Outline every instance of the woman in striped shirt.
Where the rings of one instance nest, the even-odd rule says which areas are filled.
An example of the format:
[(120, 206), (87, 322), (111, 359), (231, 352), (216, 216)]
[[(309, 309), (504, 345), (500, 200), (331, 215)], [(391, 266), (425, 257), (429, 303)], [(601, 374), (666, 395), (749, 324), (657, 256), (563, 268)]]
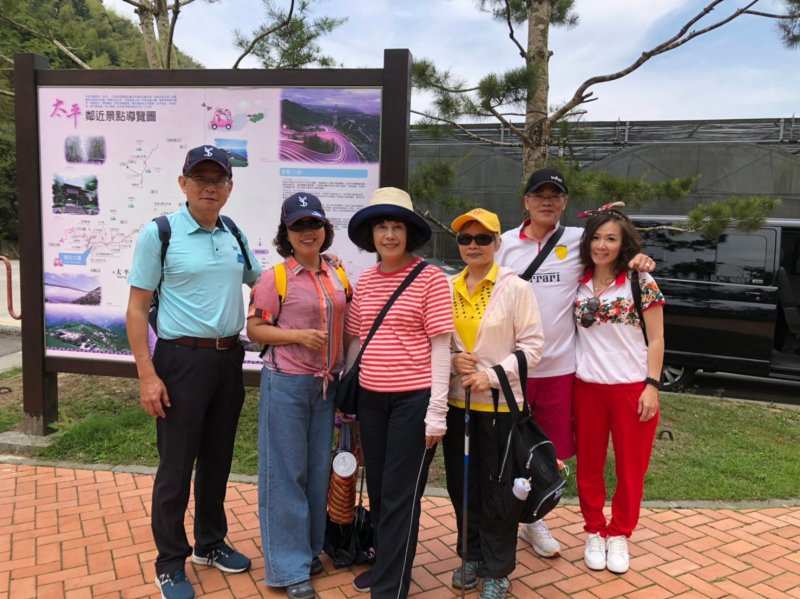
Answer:
[[(450, 370), (449, 342), (453, 326), (451, 299), (448, 281), (440, 269), (428, 264), (396, 300), (361, 358), (359, 410), (369, 498), (375, 530), (376, 561), (373, 567), (355, 578), (353, 585), (360, 592), (370, 592), (373, 598), (395, 599), (407, 596), (416, 547), (420, 510), (420, 500), (435, 447), (446, 431), (447, 396)], [(359, 248), (379, 254), (378, 264), (364, 271), (357, 284), (346, 323), (346, 335), (363, 341), (385, 303), (421, 260), (411, 253), (430, 238), (431, 230), (425, 221), (415, 213), (409, 195), (398, 188), (379, 188), (368, 204), (351, 218), (348, 231), (351, 239)], [(361, 344), (353, 341), (347, 356), (353, 357)]]

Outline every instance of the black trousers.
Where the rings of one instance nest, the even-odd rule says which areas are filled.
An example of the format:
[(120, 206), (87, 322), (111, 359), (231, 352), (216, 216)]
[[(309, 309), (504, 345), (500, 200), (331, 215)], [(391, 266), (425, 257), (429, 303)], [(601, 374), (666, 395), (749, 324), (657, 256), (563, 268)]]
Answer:
[(223, 541), (228, 531), (224, 503), (238, 421), (244, 398), (242, 368), (244, 350), (240, 345), (225, 351), (210, 349), (196, 349), (158, 340), (153, 358), (156, 373), (165, 383), (171, 404), (166, 410), (166, 418), (157, 418), (157, 444), (160, 458), (152, 495), (152, 531), (158, 551), (156, 563), (156, 574), (171, 573), (184, 566), (185, 560), (191, 553), (184, 526), (184, 518), (189, 499), (192, 471), (195, 466), (194, 490), (195, 494), (194, 530), (195, 548), (205, 551)]
[(511, 413), (499, 413), (470, 411), (470, 448), (468, 478), (467, 530), (467, 556), (462, 556), (462, 519), (463, 515), (465, 410), (451, 406), (448, 411), (447, 430), (443, 443), (448, 493), (455, 509), (458, 532), (457, 549), (459, 556), (464, 557), (469, 561), (481, 561), (484, 565), (477, 570), (480, 577), (497, 578), (509, 575), (514, 569), (517, 539), (517, 523), (508, 519), (506, 514), (497, 514), (490, 496), (511, 425)]
[(415, 556), (419, 525), (421, 497), (427, 481), (428, 469), (436, 449), (425, 450), (425, 429), (424, 420), (430, 397), (430, 389), (399, 393), (380, 393), (361, 389), (358, 410), (372, 520), (375, 524), (375, 538), (376, 560), (372, 568), (371, 598), (376, 599), (401, 599), (407, 596), (411, 578), (411, 570)]

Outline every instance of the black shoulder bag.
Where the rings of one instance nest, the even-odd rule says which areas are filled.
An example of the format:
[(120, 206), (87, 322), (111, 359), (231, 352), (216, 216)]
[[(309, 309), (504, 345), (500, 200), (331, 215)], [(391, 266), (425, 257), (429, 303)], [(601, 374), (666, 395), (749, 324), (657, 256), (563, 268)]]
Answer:
[[(517, 358), (523, 398), (523, 411), (519, 410), (505, 370), (499, 364), (492, 367), (497, 375), (504, 397), (511, 413), (513, 423), (505, 443), (493, 491), (496, 506), (505, 506), (508, 514), (518, 522), (530, 523), (542, 518), (558, 504), (566, 484), (558, 467), (555, 447), (533, 420), (527, 401), (524, 382), (527, 378), (527, 361), (523, 352), (519, 349), (514, 353)], [(523, 478), (529, 481), (531, 489), (526, 500), (522, 501), (513, 494), (513, 483), (516, 478)], [(498, 408), (499, 393), (494, 389), (492, 393), (496, 412)]]
[(429, 264), (422, 260), (407, 276), (393, 293), (377, 316), (351, 368), (340, 379), (335, 398), (336, 407), (345, 414), (357, 414), (358, 406), (360, 361), (368, 344), (377, 331), (392, 305), (423, 269)]
[(559, 225), (557, 229), (549, 239), (545, 245), (524, 272), (519, 276), (526, 281), (530, 281), (532, 277), (553, 249), (563, 235), (565, 228), (563, 225)]

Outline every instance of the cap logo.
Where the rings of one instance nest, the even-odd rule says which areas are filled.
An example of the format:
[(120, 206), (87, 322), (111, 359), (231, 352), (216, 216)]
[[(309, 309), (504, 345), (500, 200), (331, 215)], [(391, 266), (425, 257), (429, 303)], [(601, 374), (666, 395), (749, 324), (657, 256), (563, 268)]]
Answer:
[(308, 206), (308, 202), (306, 196), (299, 196), (298, 199), (298, 203), (300, 207), (306, 207)]
[(206, 158), (212, 158), (213, 156), (213, 147), (207, 147), (207, 146), (203, 148), (204, 150), (204, 154)]
[(553, 175), (551, 175), (551, 180), (553, 180), (559, 183), (563, 183), (563, 181), (561, 177)]

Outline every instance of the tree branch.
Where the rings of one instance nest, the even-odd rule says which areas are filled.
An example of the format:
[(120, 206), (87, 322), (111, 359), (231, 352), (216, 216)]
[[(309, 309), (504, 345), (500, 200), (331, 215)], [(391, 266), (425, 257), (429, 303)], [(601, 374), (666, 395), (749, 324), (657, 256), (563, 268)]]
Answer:
[(445, 93), (450, 93), (461, 94), (473, 92), (478, 91), (480, 88), (476, 86), (471, 88), (449, 88), (440, 84), (428, 82), (426, 86)]
[(171, 6), (169, 6), (169, 10), (174, 10), (175, 5), (178, 5), (179, 8), (181, 8), (195, 1), (196, 0), (178, 0)]
[(514, 125), (493, 107), (489, 107), (488, 109), (490, 113), (513, 133), (519, 137), (523, 145), (528, 139), (524, 131), (520, 129)]
[(509, 37), (519, 50), (519, 53), (523, 60), (527, 60), (527, 53), (523, 47), (516, 38), (514, 34), (513, 23), (512, 25), (510, 4), (509, 0), (505, 0), (505, 11), (506, 19), (509, 30)]
[(606, 75), (593, 77), (583, 82), (572, 97), (566, 104), (547, 119), (553, 124), (577, 106), (587, 101), (594, 93), (586, 91), (594, 85), (619, 79), (636, 70), (652, 58), (656, 56), (675, 49), (695, 38), (719, 28), (745, 13), (760, 0), (752, 0), (745, 6), (735, 11), (727, 17), (709, 26), (699, 30), (690, 30), (693, 25), (713, 11), (723, 0), (715, 0), (710, 3), (684, 25), (677, 34), (650, 50), (643, 52), (635, 62), (620, 71)]
[(455, 237), (455, 233), (450, 227), (443, 223), (432, 214), (427, 208), (423, 210), (415, 207), (415, 212), (419, 215), (428, 220), (439, 228), (444, 232), (454, 237)]
[(288, 25), (291, 21), (293, 15), (295, 0), (291, 0), (290, 7), (286, 18), (281, 23), (257, 36), (253, 40), (248, 47), (237, 59), (232, 68), (234, 69), (238, 69), (240, 63), (246, 56), (250, 54), (258, 43), (276, 31)]
[(514, 147), (518, 147), (519, 143), (509, 142), (502, 142), (480, 136), (470, 131), (455, 121), (437, 116), (418, 111), (411, 109), (411, 113), (419, 115), (428, 119), (444, 123), (456, 128), (472, 139), (484, 143), (496, 146)]
[(15, 97), (15, 96), (14, 92), (0, 89), (0, 94), (11, 97)]
[(55, 38), (44, 34), (16, 21), (5, 15), (0, 14), (0, 19), (4, 20), (20, 30), (25, 31), (37, 37), (47, 40), (53, 44), (77, 64), (84, 69), (91, 70), (90, 66), (84, 62), (65, 45)]
[(142, 2), (134, 0), (123, 0), (123, 2), (133, 6), (139, 10), (147, 12), (152, 12), (152, 8), (148, 5)]
[(172, 7), (172, 15), (167, 44), (166, 64), (165, 68), (170, 71), (171, 67), (171, 62), (173, 46), (173, 40), (176, 24), (180, 11), (181, 7), (189, 3), (188, 1), (183, 3), (176, 1)]
[(14, 65), (14, 60), (9, 57), (5, 55), (0, 53), (0, 58), (8, 63), (12, 65)]
[(800, 15), (782, 14), (778, 14), (770, 13), (759, 11), (747, 10), (744, 14), (769, 18), (776, 19), (788, 19), (786, 20), (796, 19), (800, 18)]

